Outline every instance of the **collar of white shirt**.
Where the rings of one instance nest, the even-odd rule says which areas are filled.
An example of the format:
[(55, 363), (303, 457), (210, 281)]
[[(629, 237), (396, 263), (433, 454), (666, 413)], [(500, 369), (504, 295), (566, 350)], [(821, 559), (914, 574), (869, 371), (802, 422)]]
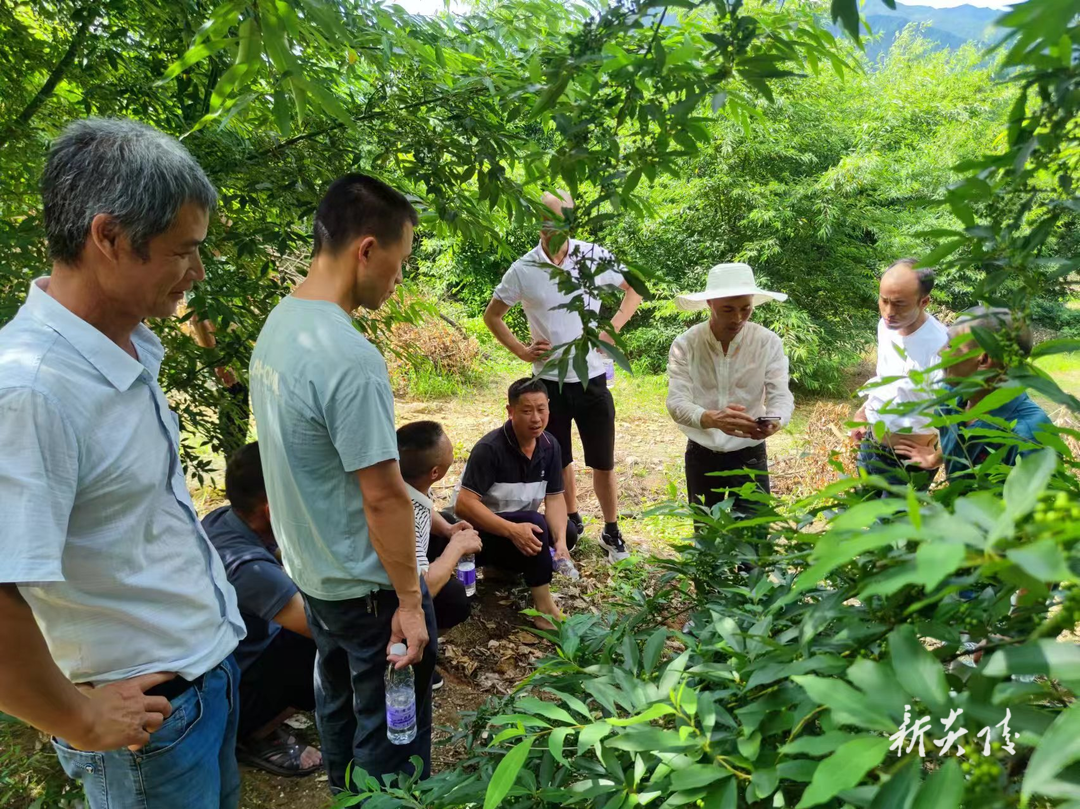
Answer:
[(31, 286), (25, 306), (31, 316), (60, 335), (103, 375), (107, 381), (120, 391), (127, 391), (143, 372), (147, 371), (156, 379), (164, 354), (164, 349), (159, 339), (143, 324), (138, 325), (131, 336), (140, 359), (135, 359), (96, 328), (76, 315), (48, 294), (49, 276), (34, 280)]
[(424, 494), (406, 482), (405, 484), (411, 499), (422, 506), (426, 506), (428, 508), (433, 508), (434, 504), (430, 496), (430, 489), (428, 494)]

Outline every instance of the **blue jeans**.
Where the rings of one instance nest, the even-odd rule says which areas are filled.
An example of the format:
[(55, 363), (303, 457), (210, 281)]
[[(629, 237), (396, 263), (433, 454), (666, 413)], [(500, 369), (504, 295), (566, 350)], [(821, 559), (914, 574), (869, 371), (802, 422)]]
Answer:
[(315, 669), (316, 720), (320, 736), (322, 753), (331, 791), (337, 793), (346, 789), (346, 774), (350, 764), (381, 780), (383, 774), (414, 773), (409, 757), (418, 756), (423, 760), (422, 778), (430, 775), (432, 709), (431, 704), (431, 684), (437, 651), (437, 629), (432, 600), (421, 577), (424, 610), (429, 638), (422, 660), (414, 666), (417, 716), (417, 735), (411, 744), (393, 745), (387, 737), (385, 694), (386, 652), (390, 637), (392, 618), (398, 606), (397, 595), (391, 590), (380, 590), (368, 596), (340, 601), (325, 601), (305, 595), (308, 623), (318, 651)]
[[(903, 486), (911, 483), (916, 490), (928, 491), (938, 470), (925, 470), (913, 464), (907, 464), (904, 459), (897, 455), (891, 447), (879, 443), (871, 436), (867, 434), (860, 445), (857, 458), (857, 466), (871, 475), (877, 475), (894, 485)], [(881, 491), (880, 496), (888, 497), (893, 495)]]
[(237, 686), (239, 681), (239, 671), (231, 656), (206, 674), (200, 686), (193, 686), (172, 701), (172, 713), (144, 748), (134, 752), (124, 749), (105, 752), (76, 751), (59, 738), (52, 741), (67, 775), (82, 784), (89, 809), (235, 809), (239, 804), (240, 778), (235, 753), (238, 712)]

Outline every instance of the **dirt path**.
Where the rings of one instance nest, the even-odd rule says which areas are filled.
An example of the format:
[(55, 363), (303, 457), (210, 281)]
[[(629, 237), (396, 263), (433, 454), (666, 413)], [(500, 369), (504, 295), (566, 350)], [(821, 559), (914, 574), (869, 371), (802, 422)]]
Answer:
[[(435, 771), (450, 767), (464, 755), (458, 745), (448, 744), (452, 731), (462, 727), (462, 715), (476, 710), (489, 697), (508, 694), (550, 647), (523, 629), (519, 611), (529, 605), (525, 588), (481, 581), (472, 618), (440, 639), (440, 666), (446, 685), (435, 694), (433, 764)], [(664, 379), (656, 377), (620, 378), (613, 389), (617, 415), (616, 469), (620, 470), (620, 498), (624, 536), (640, 556), (671, 554), (667, 533), (656, 532), (641, 515), (647, 508), (668, 497), (671, 484), (682, 489), (682, 457), (686, 441), (666, 413)], [(447, 507), (471, 447), (485, 434), (505, 421), (505, 391), (513, 376), (498, 376), (483, 387), (457, 398), (434, 401), (397, 400), (398, 425), (427, 418), (443, 424), (455, 446), (455, 462), (446, 478), (435, 487), (436, 506)], [(584, 578), (580, 584), (556, 583), (556, 594), (564, 611), (597, 610), (596, 593), (610, 587), (611, 570), (603, 561), (595, 540), (599, 532), (601, 515), (587, 471), (577, 473), (580, 510), (586, 521), (586, 536), (575, 556)], [(269, 807), (320, 809), (328, 803), (325, 779), (312, 777), (297, 781), (246, 770), (242, 809)], [(770, 441), (771, 455), (792, 461), (798, 454), (796, 436), (789, 432)], [(806, 425), (813, 402), (797, 415), (796, 426)], [(581, 457), (580, 441), (575, 434), (576, 456)], [(837, 404), (840, 413), (847, 405)]]
[[(509, 694), (537, 660), (551, 649), (524, 629), (520, 610), (528, 606), (527, 589), (489, 580), (480, 582), (472, 619), (441, 638), (440, 668), (447, 684), (435, 694), (433, 764), (436, 771), (450, 767), (464, 755), (459, 746), (449, 742), (454, 731), (463, 728), (463, 716), (477, 709), (490, 697)], [(640, 557), (671, 554), (671, 541), (687, 536), (689, 526), (644, 516), (645, 510), (683, 488), (682, 463), (685, 439), (668, 417), (664, 404), (666, 389), (663, 377), (620, 377), (613, 389), (617, 414), (616, 468), (620, 471), (621, 525), (630, 546)], [(398, 424), (421, 419), (441, 421), (455, 445), (456, 461), (446, 479), (435, 488), (437, 506), (446, 507), (472, 445), (487, 432), (505, 421), (505, 391), (513, 376), (501, 375), (460, 397), (435, 401), (397, 400)], [(577, 474), (580, 509), (586, 523), (586, 534), (574, 556), (584, 578), (578, 583), (556, 580), (556, 596), (566, 612), (596, 611), (614, 589), (613, 578), (634, 573), (615, 573), (603, 560), (596, 541), (600, 528), (600, 513), (587, 470)], [(243, 767), (242, 809), (323, 809), (331, 802), (324, 775), (288, 780)], [(791, 429), (770, 440), (770, 456), (779, 481), (806, 478), (807, 428), (839, 446), (825, 422), (843, 417), (847, 403), (801, 405)], [(67, 790), (69, 785), (48, 745), (41, 746), (36, 732), (22, 726), (8, 742), (32, 753), (33, 778), (27, 778), (27, 799), (10, 805), (19, 809), (30, 806), (45, 784), (51, 797)], [(190, 482), (197, 507), (204, 514), (221, 503), (221, 490)], [(317, 744), (317, 734), (310, 716), (299, 716), (293, 731), (307, 742)], [(581, 456), (580, 443), (575, 435), (576, 455)]]

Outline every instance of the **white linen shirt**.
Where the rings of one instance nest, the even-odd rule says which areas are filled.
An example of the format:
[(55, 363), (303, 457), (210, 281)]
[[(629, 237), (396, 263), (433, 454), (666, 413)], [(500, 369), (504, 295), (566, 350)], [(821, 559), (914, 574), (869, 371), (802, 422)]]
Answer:
[(0, 583), (15, 584), (30, 607), (58, 667), (72, 682), (100, 684), (158, 671), (171, 671), (191, 680), (215, 667), (233, 651), (246, 630), (220, 559), (207, 539), (188, 493), (179, 455), (178, 421), (156, 381), (164, 351), (158, 338), (142, 324), (132, 334), (137, 360), (46, 293), (47, 278), (33, 282), (26, 302), (0, 335)]
[(760, 440), (731, 436), (716, 428), (701, 428), (701, 417), (706, 411), (721, 410), (731, 405), (743, 405), (749, 417), (778, 416), (782, 427), (789, 423), (794, 409), (794, 400), (788, 386), (789, 366), (780, 338), (770, 330), (752, 322), (747, 323), (731, 342), (726, 355), (707, 321), (691, 328), (675, 339), (669, 353), (667, 409), (684, 434), (693, 441), (713, 451), (729, 452), (761, 444)]
[[(581, 289), (569, 295), (561, 293), (547, 266), (552, 263), (540, 243), (536, 247), (512, 264), (494, 291), (493, 296), (511, 307), (520, 302), (525, 313), (533, 340), (548, 340), (553, 347), (580, 339), (583, 332), (582, 321), (576, 313), (557, 307), (584, 293)], [(568, 252), (561, 267), (575, 278), (579, 277), (579, 264), (591, 269), (602, 263), (606, 268), (596, 280), (601, 285), (619, 286), (624, 282), (623, 269), (606, 249), (590, 243), (571, 239), (568, 245)], [(604, 356), (597, 349), (588, 353), (588, 371), (590, 380), (604, 373)], [(534, 374), (544, 379), (558, 380), (558, 372), (553, 370), (542, 372), (548, 361), (534, 362)], [(586, 382), (579, 379), (571, 361), (565, 378), (566, 382)], [(601, 301), (589, 295), (586, 300), (587, 307), (594, 312), (599, 312)]]
[[(943, 375), (940, 370), (932, 371), (920, 384), (909, 376), (914, 371), (923, 371), (940, 363), (940, 353), (949, 340), (947, 328), (931, 315), (912, 335), (903, 336), (896, 330), (889, 329), (883, 319), (879, 321), (876, 374), (860, 392), (866, 397), (865, 416), (867, 423), (883, 422), (886, 432), (934, 433), (934, 428), (930, 427), (930, 416), (914, 412), (900, 415), (879, 412), (893, 404), (920, 402), (933, 398), (935, 388), (941, 383)], [(885, 384), (878, 384), (882, 379), (897, 378)]]

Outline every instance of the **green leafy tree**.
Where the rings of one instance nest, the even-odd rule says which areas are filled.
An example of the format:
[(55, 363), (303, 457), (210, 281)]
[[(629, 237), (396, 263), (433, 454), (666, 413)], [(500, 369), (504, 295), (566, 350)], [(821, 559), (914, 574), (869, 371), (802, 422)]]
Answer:
[[(0, 136), (4, 143), (1, 241), (11, 258), (0, 277), (0, 311), (10, 318), (31, 278), (46, 271), (36, 185), (49, 138), (68, 120), (81, 115), (131, 115), (186, 138), (186, 143), (221, 189), (221, 206), (211, 226), (208, 279), (192, 302), (195, 317), (209, 317), (218, 327), (219, 347), (201, 350), (173, 322), (156, 325), (170, 349), (163, 382), (179, 408), (193, 445), (185, 448), (185, 461), (197, 471), (206, 467), (194, 443), (221, 444), (212, 414), (227, 398), (211, 380), (210, 368), (227, 362), (243, 377), (252, 342), (266, 314), (306, 262), (310, 212), (332, 177), (355, 169), (375, 173), (411, 193), (422, 209), (423, 234), (454, 239), (495, 251), (508, 227), (539, 222), (541, 190), (563, 184), (580, 197), (572, 226), (593, 233), (618, 210), (639, 210), (634, 193), (642, 177), (679, 173), (680, 160), (712, 137), (700, 109), (707, 104), (749, 107), (748, 92), (771, 94), (769, 83), (823, 61), (836, 60), (833, 37), (818, 28), (808, 7), (730, 4), (671, 6), (626, 3), (601, 11), (544, 0), (486, 6), (470, 16), (421, 18), (373, 4), (354, 2), (231, 0), (217, 5), (193, 0), (149, 8), (118, 2), (83, 5), (55, 1), (0, 10), (6, 62)], [(578, 355), (596, 345), (607, 321), (588, 313)], [(358, 324), (377, 336), (400, 310)], [(604, 268), (596, 267), (581, 280), (592, 292), (605, 296), (592, 279)]]

